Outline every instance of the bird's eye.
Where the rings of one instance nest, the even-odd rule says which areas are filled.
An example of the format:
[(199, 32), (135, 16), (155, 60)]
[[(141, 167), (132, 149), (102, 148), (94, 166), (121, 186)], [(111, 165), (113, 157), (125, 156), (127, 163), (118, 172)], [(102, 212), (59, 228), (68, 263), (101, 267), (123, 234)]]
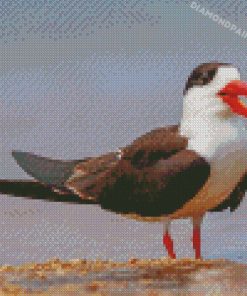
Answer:
[(201, 74), (201, 78), (203, 82), (204, 85), (210, 83), (213, 79), (215, 75), (216, 71), (214, 70), (208, 70), (210, 71), (204, 72)]
[(208, 73), (208, 77), (209, 77), (211, 81), (215, 75), (216, 71), (217, 70), (210, 70)]

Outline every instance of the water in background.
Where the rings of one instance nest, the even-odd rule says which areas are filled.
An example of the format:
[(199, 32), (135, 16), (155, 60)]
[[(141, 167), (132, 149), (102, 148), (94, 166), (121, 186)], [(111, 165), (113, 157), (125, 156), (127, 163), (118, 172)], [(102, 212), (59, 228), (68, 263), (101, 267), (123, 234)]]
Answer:
[[(106, 211), (95, 205), (81, 205), (65, 204), (35, 200), (27, 200), (15, 197), (1, 196), (1, 204), (0, 213), (1, 217), (0, 246), (0, 264), (18, 264), (32, 261), (41, 262), (55, 257), (66, 260), (75, 258), (98, 259), (110, 259), (118, 261), (127, 260), (131, 257), (144, 258), (157, 258), (167, 256), (162, 243), (162, 234), (163, 228), (161, 223), (145, 223), (127, 219), (117, 214)], [(204, 220), (202, 230), (202, 253), (205, 258), (225, 258), (247, 263), (247, 225), (246, 212), (247, 204), (245, 200), (239, 209), (233, 213), (228, 212), (208, 214)], [(175, 242), (175, 247), (179, 257), (188, 257), (193, 256), (192, 245), (190, 240), (192, 233), (192, 228), (190, 220), (175, 220), (172, 225), (172, 232)]]

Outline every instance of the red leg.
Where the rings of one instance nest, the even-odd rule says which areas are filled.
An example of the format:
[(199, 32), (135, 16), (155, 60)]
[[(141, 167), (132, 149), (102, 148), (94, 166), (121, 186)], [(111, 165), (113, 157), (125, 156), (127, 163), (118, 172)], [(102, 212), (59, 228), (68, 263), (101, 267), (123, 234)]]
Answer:
[(168, 231), (164, 234), (163, 239), (163, 243), (165, 246), (167, 251), (170, 258), (174, 259), (176, 258), (176, 254), (174, 252), (173, 245), (173, 241)]
[(193, 247), (195, 251), (195, 258), (197, 259), (201, 259), (201, 233), (200, 226), (195, 226), (193, 229)]

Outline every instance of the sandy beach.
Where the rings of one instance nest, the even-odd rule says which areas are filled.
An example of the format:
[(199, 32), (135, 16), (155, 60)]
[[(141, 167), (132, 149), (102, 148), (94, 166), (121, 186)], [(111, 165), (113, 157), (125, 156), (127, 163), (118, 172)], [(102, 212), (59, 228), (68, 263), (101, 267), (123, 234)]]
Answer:
[(0, 295), (40, 295), (44, 296), (53, 295), (65, 296), (88, 295), (100, 296), (117, 295), (125, 296), (130, 295), (160, 296), (185, 295), (201, 296), (218, 295), (247, 295), (247, 266), (222, 259), (214, 260), (201, 260), (185, 259), (173, 260), (165, 258), (141, 260), (136, 258), (132, 258), (125, 262), (101, 261), (89, 261), (81, 259), (76, 260), (64, 261), (57, 259), (53, 259), (44, 263), (33, 263), (16, 266), (2, 266), (0, 269)]

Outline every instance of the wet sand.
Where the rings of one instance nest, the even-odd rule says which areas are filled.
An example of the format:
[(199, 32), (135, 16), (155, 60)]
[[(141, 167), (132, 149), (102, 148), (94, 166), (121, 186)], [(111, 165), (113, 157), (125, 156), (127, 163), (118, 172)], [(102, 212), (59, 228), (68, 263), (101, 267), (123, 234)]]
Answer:
[(142, 260), (131, 258), (128, 262), (98, 261), (77, 260), (63, 261), (55, 259), (42, 263), (33, 263), (16, 266), (2, 266), (0, 269), (0, 295), (50, 295), (69, 296), (84, 295), (105, 296), (110, 295), (115, 296), (136, 295), (156, 296), (191, 295), (195, 296), (199, 295), (203, 295), (207, 296), (212, 295), (247, 295), (247, 266), (222, 259), (218, 260), (197, 260), (189, 259), (171, 260), (166, 258)]

